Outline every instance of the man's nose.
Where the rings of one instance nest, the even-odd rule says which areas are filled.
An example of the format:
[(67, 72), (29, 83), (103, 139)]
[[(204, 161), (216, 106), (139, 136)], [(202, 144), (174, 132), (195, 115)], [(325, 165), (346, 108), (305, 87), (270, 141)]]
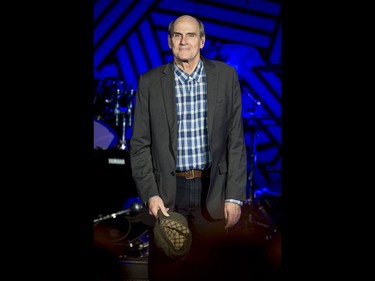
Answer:
[(184, 36), (183, 34), (181, 37), (181, 43), (183, 44), (188, 42), (188, 36), (186, 35)]

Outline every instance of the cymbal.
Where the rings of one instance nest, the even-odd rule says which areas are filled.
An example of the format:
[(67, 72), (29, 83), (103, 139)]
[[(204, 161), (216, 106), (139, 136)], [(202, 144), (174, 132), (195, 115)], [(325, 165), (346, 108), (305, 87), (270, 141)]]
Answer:
[(245, 69), (249, 69), (254, 65), (258, 65), (262, 64), (260, 57), (259, 51), (254, 47), (248, 45), (236, 44), (221, 44), (223, 45), (214, 46), (210, 48), (206, 49), (202, 49), (202, 55), (209, 59), (219, 60), (227, 63), (231, 65), (236, 68), (239, 72)]

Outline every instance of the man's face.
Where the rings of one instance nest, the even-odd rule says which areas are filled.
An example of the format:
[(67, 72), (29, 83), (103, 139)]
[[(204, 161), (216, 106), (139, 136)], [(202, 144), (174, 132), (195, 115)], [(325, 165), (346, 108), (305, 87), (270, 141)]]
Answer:
[(199, 60), (200, 54), (200, 50), (204, 45), (204, 37), (200, 38), (199, 26), (196, 20), (191, 17), (184, 16), (176, 20), (174, 24), (174, 30), (171, 35), (168, 36), (168, 44), (172, 51), (172, 52), (176, 59), (187, 62), (190, 61)]

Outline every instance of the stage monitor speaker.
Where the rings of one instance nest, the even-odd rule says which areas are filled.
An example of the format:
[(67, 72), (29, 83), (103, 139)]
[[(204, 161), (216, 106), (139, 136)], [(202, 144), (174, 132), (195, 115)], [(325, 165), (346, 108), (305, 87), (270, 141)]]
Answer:
[(109, 149), (103, 150), (99, 149), (93, 151), (92, 164), (91, 170), (92, 178), (88, 181), (93, 185), (90, 191), (93, 199), (92, 202), (93, 208), (92, 212), (94, 217), (101, 215), (105, 215), (122, 210), (127, 199), (138, 196), (133, 178), (132, 179), (129, 152), (125, 150), (115, 149)]

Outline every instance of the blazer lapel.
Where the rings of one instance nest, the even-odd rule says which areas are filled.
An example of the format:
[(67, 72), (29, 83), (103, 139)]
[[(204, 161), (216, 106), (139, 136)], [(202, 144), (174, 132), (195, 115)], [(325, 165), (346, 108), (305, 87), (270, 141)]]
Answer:
[(177, 121), (176, 102), (176, 98), (174, 90), (174, 78), (173, 67), (172, 69), (173, 64), (171, 63), (164, 68), (163, 72), (165, 75), (161, 79), (161, 85), (163, 90), (162, 95), (164, 99), (164, 104), (167, 116), (167, 119), (170, 132), (171, 141), (173, 149), (175, 160), (177, 153)]
[(207, 96), (208, 118), (209, 142), (211, 142), (212, 131), (214, 118), (214, 114), (216, 105), (218, 86), (218, 82), (219, 80), (217, 76), (219, 75), (213, 64), (203, 58), (202, 59), (205, 64), (206, 73), (207, 85)]

